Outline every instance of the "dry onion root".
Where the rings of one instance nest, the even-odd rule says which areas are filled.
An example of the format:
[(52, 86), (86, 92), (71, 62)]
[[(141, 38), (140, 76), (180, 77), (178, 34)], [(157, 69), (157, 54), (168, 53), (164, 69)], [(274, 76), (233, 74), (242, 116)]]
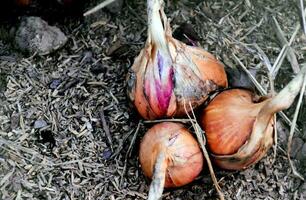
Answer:
[(203, 103), (207, 98), (209, 93), (219, 88), (227, 87), (227, 79), (223, 64), (217, 60), (214, 56), (198, 47), (189, 46), (173, 38), (171, 28), (163, 9), (162, 0), (148, 0), (148, 37), (144, 48), (136, 58), (127, 78), (128, 86), (128, 95), (130, 99), (134, 104), (141, 116), (146, 119), (154, 119), (166, 117), (181, 116), (185, 115), (184, 102), (191, 102), (193, 108), (195, 108)]
[(152, 178), (148, 200), (157, 200), (162, 196), (163, 188), (176, 187), (182, 186), (191, 182), (196, 178), (201, 171), (203, 166), (203, 156), (200, 148), (197, 142), (186, 128), (180, 123), (164, 122), (155, 125), (147, 131), (141, 143), (139, 156), (142, 169), (146, 177)]
[(232, 89), (226, 90), (217, 95), (203, 111), (202, 115), (201, 124), (206, 133), (207, 141), (208, 146), (212, 154), (212, 160), (221, 168), (231, 170), (238, 170), (246, 168), (260, 160), (266, 153), (273, 144), (274, 118), (276, 113), (282, 110), (289, 108), (298, 94), (302, 86), (304, 77), (306, 73), (306, 66), (304, 66), (296, 77), (284, 88), (275, 96), (271, 98), (258, 98), (250, 91), (242, 89)]

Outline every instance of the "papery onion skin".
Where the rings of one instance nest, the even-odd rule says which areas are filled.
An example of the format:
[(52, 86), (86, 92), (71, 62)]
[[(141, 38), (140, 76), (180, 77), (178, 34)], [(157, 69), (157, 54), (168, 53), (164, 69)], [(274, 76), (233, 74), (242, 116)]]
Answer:
[[(152, 18), (155, 20), (154, 23), (159, 28), (157, 32), (155, 26), (149, 26), (148, 37), (144, 48), (136, 58), (129, 72), (127, 80), (128, 84), (127, 88), (127, 92), (130, 99), (134, 104), (141, 116), (146, 119), (155, 119), (160, 118), (186, 115), (185, 104), (190, 102), (194, 109), (203, 103), (208, 98), (208, 94), (220, 88), (228, 87), (227, 79), (223, 64), (216, 59), (213, 55), (198, 47), (189, 46), (173, 38), (170, 26), (163, 12), (163, 8), (160, 8)], [(186, 112), (190, 111), (189, 105)]]
[(259, 102), (257, 101), (263, 100), (257, 97), (250, 91), (243, 89), (230, 89), (222, 92), (215, 97), (203, 111), (201, 121), (201, 125), (206, 134), (207, 144), (212, 155), (213, 161), (221, 168), (232, 170), (238, 170), (246, 168), (260, 160), (266, 153), (273, 144), (274, 119), (274, 115), (271, 115), (270, 119), (266, 128), (265, 127), (264, 139), (254, 146), (253, 151), (250, 155), (239, 154), (244, 145), (249, 142), (254, 126), (257, 122), (258, 114), (269, 99)]
[(203, 156), (201, 152), (200, 148), (197, 142), (189, 132), (183, 125), (179, 123), (168, 122), (164, 122), (159, 124), (154, 125), (151, 129), (149, 129), (142, 140), (140, 147), (140, 151), (139, 156), (141, 165), (143, 172), (147, 177), (152, 178), (153, 174), (154, 166), (156, 162), (157, 157), (161, 152), (166, 153), (167, 165), (166, 174), (165, 187), (177, 187), (182, 186), (191, 182), (196, 178), (201, 171), (203, 166)]

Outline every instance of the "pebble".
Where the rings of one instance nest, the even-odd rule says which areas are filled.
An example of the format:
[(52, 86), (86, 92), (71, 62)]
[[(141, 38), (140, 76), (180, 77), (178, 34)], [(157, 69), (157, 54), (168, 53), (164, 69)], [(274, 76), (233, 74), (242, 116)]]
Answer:
[(47, 122), (45, 120), (41, 119), (37, 120), (34, 122), (34, 128), (37, 129), (42, 128), (46, 126), (47, 126)]
[(60, 85), (61, 81), (60, 79), (53, 79), (51, 82), (49, 87), (51, 88), (49, 89), (55, 89)]
[(109, 160), (112, 155), (112, 151), (111, 150), (107, 148), (107, 149), (104, 150), (102, 154), (103, 158), (107, 160), (108, 158)]
[(36, 52), (40, 55), (45, 55), (51, 53), (60, 48), (67, 42), (67, 38), (63, 32), (57, 27), (48, 25), (48, 23), (39, 17), (24, 17), (21, 21), (20, 25), (17, 29), (15, 37), (15, 42), (17, 46), (23, 51), (32, 54)]

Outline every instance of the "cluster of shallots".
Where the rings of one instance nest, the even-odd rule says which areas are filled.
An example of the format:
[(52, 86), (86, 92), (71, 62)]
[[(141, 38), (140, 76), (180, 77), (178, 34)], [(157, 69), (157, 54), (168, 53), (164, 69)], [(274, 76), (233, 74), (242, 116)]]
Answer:
[[(239, 170), (244, 169), (260, 160), (266, 153), (272, 145), (274, 140), (274, 121), (275, 113), (289, 107), (301, 88), (306, 70), (305, 66), (301, 71), (281, 92), (273, 97), (259, 97), (247, 89), (227, 88), (228, 84), (223, 64), (212, 55), (199, 47), (189, 46), (173, 38), (170, 25), (164, 12), (162, 0), (148, 0), (148, 34), (146, 43), (144, 48), (136, 58), (127, 78), (128, 86), (128, 95), (142, 117), (146, 119), (157, 119), (175, 117), (181, 117), (204, 103), (213, 91), (224, 89), (216, 95), (201, 113), (199, 123), (205, 132), (208, 147), (213, 163), (221, 168), (231, 170)], [(165, 122), (153, 126), (145, 135), (141, 143), (139, 157), (142, 169), (145, 175), (152, 179), (148, 199), (159, 199), (164, 187), (178, 187), (189, 183), (195, 179), (202, 170), (204, 159), (197, 141), (192, 135), (181, 123)]]

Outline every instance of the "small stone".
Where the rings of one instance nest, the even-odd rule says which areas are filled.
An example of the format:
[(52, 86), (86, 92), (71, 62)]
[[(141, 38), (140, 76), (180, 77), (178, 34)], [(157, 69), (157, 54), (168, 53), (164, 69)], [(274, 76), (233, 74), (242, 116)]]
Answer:
[(51, 82), (49, 87), (52, 89), (55, 89), (60, 85), (61, 81), (60, 79), (53, 79)]
[(47, 126), (47, 122), (42, 119), (38, 119), (40, 120), (36, 120), (34, 123), (34, 128), (37, 129), (42, 128), (46, 126)]
[(297, 137), (296, 137), (294, 138), (293, 138), (291, 147), (292, 145), (293, 149), (292, 147), (291, 150), (290, 154), (292, 158), (296, 158), (297, 155), (300, 150), (302, 149), (304, 142), (301, 138)]
[(67, 38), (63, 32), (58, 28), (54, 26), (50, 26), (47, 22), (38, 17), (26, 17), (21, 20), (21, 22), (16, 32), (15, 39), (16, 44), (22, 51), (31, 53), (32, 54), (36, 52), (41, 55), (45, 55), (53, 52), (63, 46), (67, 42)]
[(111, 150), (107, 148), (107, 149), (104, 150), (102, 155), (104, 159), (110, 159), (111, 155), (112, 155), (112, 151)]

